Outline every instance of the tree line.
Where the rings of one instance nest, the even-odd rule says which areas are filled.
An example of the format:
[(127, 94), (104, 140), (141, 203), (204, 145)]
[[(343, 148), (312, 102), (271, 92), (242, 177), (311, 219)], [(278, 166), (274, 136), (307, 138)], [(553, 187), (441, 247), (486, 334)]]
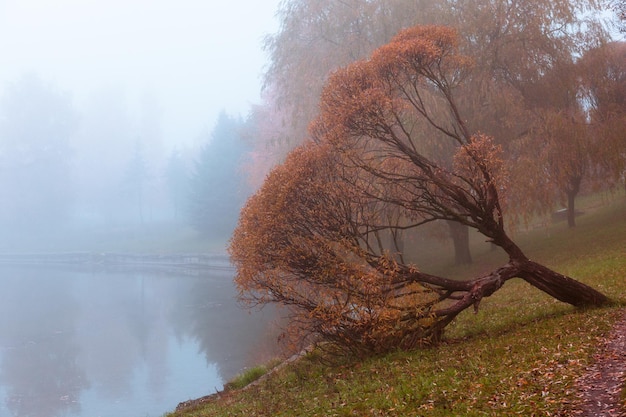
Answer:
[(133, 118), (126, 107), (122, 94), (109, 91), (96, 94), (81, 109), (77, 108), (70, 95), (35, 74), (26, 74), (5, 86), (0, 103), (0, 191), (3, 201), (0, 211), (0, 222), (8, 243), (17, 236), (43, 238), (48, 235), (58, 235), (76, 229), (88, 236), (91, 231), (134, 229), (139, 226), (148, 229), (154, 225), (165, 222), (191, 226), (203, 235), (225, 243), (236, 223), (238, 211), (249, 192), (242, 165), (249, 147), (242, 138), (246, 122), (222, 112), (211, 131), (202, 133), (197, 148), (173, 149), (167, 158), (161, 141), (158, 110), (155, 103), (148, 98), (142, 104), (138, 117)]

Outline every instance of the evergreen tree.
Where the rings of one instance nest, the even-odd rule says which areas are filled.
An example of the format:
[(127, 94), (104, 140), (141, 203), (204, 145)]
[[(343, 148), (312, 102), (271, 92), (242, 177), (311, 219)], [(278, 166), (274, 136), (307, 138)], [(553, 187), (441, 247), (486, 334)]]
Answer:
[(236, 224), (240, 208), (243, 204), (247, 195), (244, 178), (241, 172), (241, 164), (245, 149), (240, 133), (243, 126), (242, 122), (222, 112), (219, 117), (207, 143), (203, 146), (191, 176), (190, 183), (189, 209), (190, 223), (195, 229), (203, 234), (214, 238), (227, 240)]
[(143, 225), (145, 220), (144, 213), (144, 201), (145, 191), (149, 177), (148, 167), (145, 161), (142, 148), (138, 140), (133, 154), (127, 165), (122, 185), (125, 195), (130, 199), (128, 203), (136, 208), (139, 222)]
[(0, 221), (5, 231), (9, 229), (23, 233), (39, 232), (47, 230), (53, 230), (67, 221), (71, 214), (73, 193), (73, 188), (70, 179), (70, 169), (72, 157), (70, 146), (70, 139), (76, 125), (77, 117), (70, 97), (36, 75), (28, 74), (19, 78), (16, 82), (9, 84), (0, 100), (0, 193), (2, 197), (2, 207), (0, 207)]
[(187, 196), (189, 192), (188, 186), (189, 184), (189, 180), (186, 166), (182, 156), (179, 150), (174, 150), (169, 157), (165, 173), (165, 179), (169, 196), (173, 211), (174, 218), (179, 219)]

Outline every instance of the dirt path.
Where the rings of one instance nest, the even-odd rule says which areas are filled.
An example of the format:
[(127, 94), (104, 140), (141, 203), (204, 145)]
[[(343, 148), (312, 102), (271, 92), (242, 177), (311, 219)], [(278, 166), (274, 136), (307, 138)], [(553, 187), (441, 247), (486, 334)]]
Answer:
[(581, 393), (582, 409), (576, 415), (584, 417), (626, 417), (626, 409), (623, 405), (622, 392), (626, 378), (626, 309), (594, 357), (594, 363), (588, 368), (586, 373), (578, 382)]

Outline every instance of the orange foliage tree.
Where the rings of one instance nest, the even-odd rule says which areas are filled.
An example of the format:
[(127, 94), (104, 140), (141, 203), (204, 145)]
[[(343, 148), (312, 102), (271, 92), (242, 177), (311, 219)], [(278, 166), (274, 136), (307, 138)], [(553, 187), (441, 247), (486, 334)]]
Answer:
[[(527, 104), (523, 90), (550, 70), (553, 62), (576, 55), (587, 45), (605, 38), (597, 17), (602, 4), (585, 0), (527, 0), (523, 2), (506, 0), (342, 0), (284, 0), (280, 5), (277, 15), (280, 25), (278, 32), (267, 37), (265, 45), (270, 61), (264, 76), (266, 94), (263, 104), (253, 111), (253, 137), (265, 154), (272, 153), (275, 163), (306, 137), (307, 126), (317, 115), (319, 97), (329, 74), (341, 66), (370, 55), (374, 49), (386, 43), (402, 28), (421, 23), (448, 25), (458, 29), (461, 39), (460, 50), (476, 59), (471, 78), (464, 82), (463, 91), (456, 94), (457, 103), (471, 129), (490, 135), (509, 152), (512, 146), (522, 149), (515, 143), (537, 122), (532, 110), (535, 104)], [(543, 214), (554, 208), (557, 185), (545, 182), (546, 178), (541, 179), (542, 190), (527, 189), (524, 204)], [(445, 222), (454, 245), (456, 264), (471, 263), (468, 228), (459, 223)], [(266, 168), (268, 159), (254, 157), (248, 166), (254, 166)], [(521, 172), (525, 174), (530, 172), (526, 164)], [(405, 233), (405, 239), (411, 239), (410, 233)], [(435, 227), (441, 234), (446, 229)], [(539, 161), (532, 159), (533, 165), (538, 165)], [(265, 177), (256, 175), (253, 180)], [(526, 188), (530, 180), (522, 184)]]
[(534, 211), (542, 212), (552, 207), (561, 199), (566, 205), (566, 216), (569, 227), (575, 227), (575, 199), (585, 184), (601, 186), (603, 181), (603, 174), (597, 168), (596, 158), (603, 142), (592, 130), (588, 122), (585, 100), (581, 99), (581, 85), (583, 70), (568, 57), (555, 62), (540, 79), (528, 84), (524, 89), (525, 99), (531, 109), (534, 122), (523, 137), (513, 144), (519, 148), (515, 171), (517, 200), (527, 199), (526, 203), (519, 201), (517, 207), (529, 214)]
[[(236, 281), (242, 299), (258, 304), (278, 303), (289, 308), (292, 333), (302, 340), (319, 340), (360, 352), (382, 351), (399, 347), (410, 348), (425, 342), (437, 342), (443, 330), (459, 313), (472, 306), (477, 308), (482, 298), (490, 296), (510, 279), (518, 277), (559, 300), (577, 306), (599, 305), (607, 301), (603, 293), (530, 260), (507, 234), (504, 217), (508, 178), (507, 165), (500, 147), (490, 137), (469, 129), (455, 101), (455, 92), (473, 66), (471, 60), (457, 51), (457, 33), (448, 27), (420, 26), (402, 31), (387, 44), (377, 49), (368, 60), (359, 61), (331, 74), (321, 98), (319, 116), (310, 127), (313, 140), (292, 152), (284, 164), (274, 169), (262, 187), (246, 204), (230, 244), (230, 252), (237, 269)], [(405, 260), (402, 253), (390, 253), (381, 241), (399, 230), (414, 229), (436, 220), (452, 221), (476, 229), (508, 255), (508, 262), (488, 273), (464, 281), (426, 273)], [(421, 142), (429, 134), (443, 143), (438, 150)], [(440, 157), (440, 149), (451, 149), (452, 157)]]
[(582, 68), (583, 75), (582, 80), (584, 96), (589, 108), (589, 116), (592, 132), (598, 139), (599, 145), (595, 152), (594, 159), (603, 170), (603, 180), (608, 183), (614, 183), (621, 180), (626, 188), (626, 41), (607, 43), (588, 51), (582, 58), (579, 64)]

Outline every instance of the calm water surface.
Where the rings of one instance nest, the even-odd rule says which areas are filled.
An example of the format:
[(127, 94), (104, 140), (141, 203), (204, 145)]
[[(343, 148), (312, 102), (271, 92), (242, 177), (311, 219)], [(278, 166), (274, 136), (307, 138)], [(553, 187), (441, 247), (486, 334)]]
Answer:
[(0, 417), (127, 417), (158, 417), (174, 409), (179, 402), (205, 395), (222, 388), (224, 382), (246, 367), (270, 356), (276, 335), (270, 312), (246, 312), (236, 304), (231, 272), (211, 271), (199, 276), (180, 276), (135, 272), (69, 271), (2, 267), (0, 274)]

